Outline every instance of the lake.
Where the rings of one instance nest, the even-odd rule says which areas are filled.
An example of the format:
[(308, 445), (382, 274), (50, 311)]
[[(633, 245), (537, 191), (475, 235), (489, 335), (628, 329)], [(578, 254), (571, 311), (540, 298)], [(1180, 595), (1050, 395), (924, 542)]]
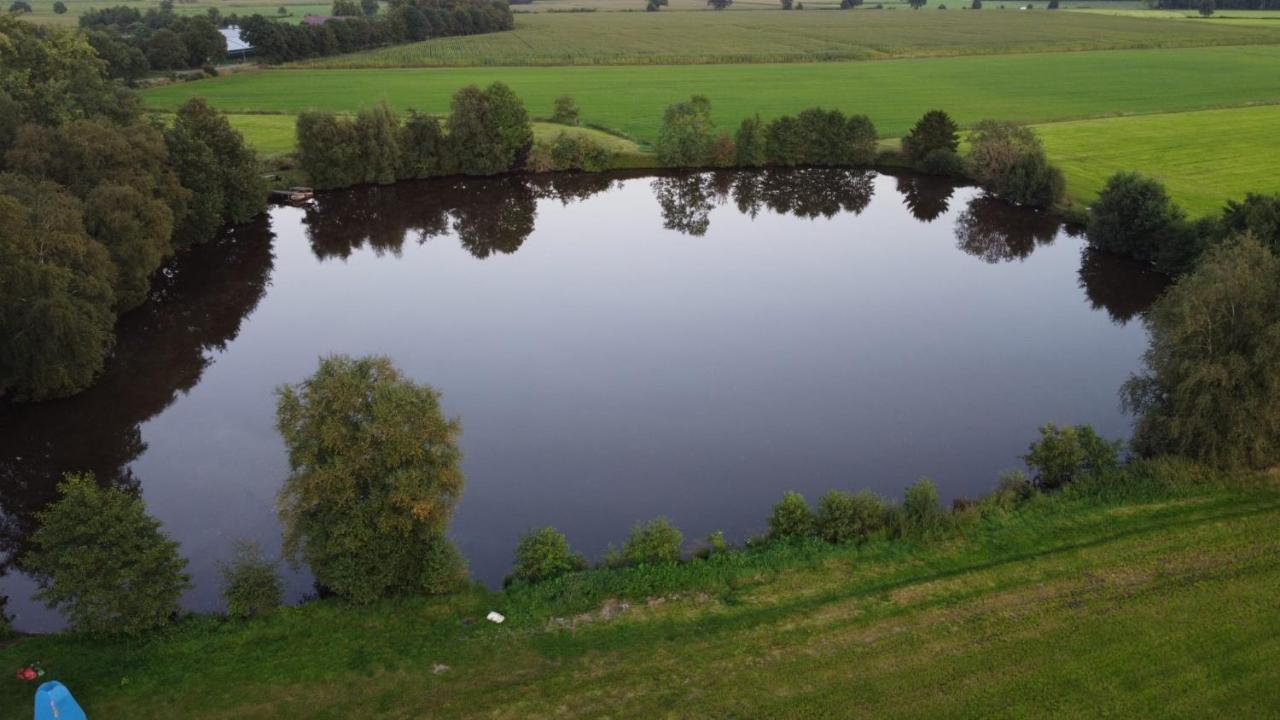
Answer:
[[(281, 207), (175, 259), (156, 281), (151, 301), (121, 319), (116, 354), (98, 385), (72, 399), (0, 409), (0, 587), (21, 630), (57, 628), (60, 619), (29, 599), (34, 584), (12, 568), (39, 509), (56, 495), (55, 484), (63, 472), (92, 470), (101, 481), (138, 489), (188, 559), (195, 584), (185, 604), (200, 611), (219, 608), (217, 565), (238, 538), (255, 538), (272, 554), (281, 546), (273, 500), (289, 468), (275, 426), (274, 388), (306, 379), (325, 353), (386, 354), (408, 375), (439, 389), (446, 412), (461, 419), (467, 485), (451, 529), (476, 578), (497, 586), (523, 531), (550, 523), (566, 533), (573, 547), (596, 559), (636, 522), (666, 514), (693, 540), (722, 529), (734, 541), (763, 530), (770, 507), (789, 489), (815, 499), (829, 488), (870, 489), (894, 499), (918, 476), (931, 477), (945, 500), (987, 493), (1001, 470), (1015, 467), (1042, 422), (1090, 423), (1107, 437), (1128, 436), (1117, 389), (1138, 366), (1147, 338), (1140, 316), (1164, 287), (1164, 278), (1122, 258), (1097, 254), (1043, 213), (1010, 207), (935, 178), (815, 169), (669, 175), (568, 175), (437, 180), (320, 194), (311, 208)], [(285, 570), (291, 600), (313, 592), (306, 570)]]

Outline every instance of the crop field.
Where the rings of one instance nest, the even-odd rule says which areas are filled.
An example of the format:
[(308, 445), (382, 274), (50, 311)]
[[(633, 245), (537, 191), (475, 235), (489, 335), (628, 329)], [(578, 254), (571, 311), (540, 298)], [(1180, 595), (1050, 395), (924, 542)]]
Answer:
[(1194, 216), (1219, 212), (1224, 198), (1241, 198), (1248, 192), (1280, 192), (1280, 106), (1258, 107), (1057, 123), (1036, 127), (1051, 158), (1064, 170), (1072, 196), (1087, 201), (1093, 199), (1111, 174), (1129, 169), (1159, 178), (1182, 206)]
[(878, 11), (862, 9), (842, 12), (686, 12), (628, 13), (612, 12), (519, 14), (514, 32), (437, 39), (354, 54), (317, 59), (298, 66), (321, 68), (386, 68), (390, 67), (643, 64), (744, 63), (854, 60), (1063, 51), (1263, 44), (1280, 42), (1280, 23), (1251, 26), (1185, 22), (1099, 14), (1001, 11), (997, 9), (974, 12)]
[[(291, 22), (300, 22), (305, 14), (328, 14), (332, 3), (313, 0), (196, 0), (192, 2), (179, 2), (174, 4), (174, 13), (186, 15), (197, 15), (206, 13), (209, 8), (215, 8), (223, 15), (235, 14), (239, 15), (260, 14), (272, 17), (282, 17)], [(31, 14), (21, 16), (34, 22), (70, 26), (76, 25), (80, 15), (89, 9), (108, 7), (123, 4), (143, 12), (152, 8), (158, 9), (161, 0), (63, 0), (69, 10), (60, 16), (53, 11), (54, 0), (28, 0), (33, 10)], [(286, 8), (286, 15), (281, 16), (278, 12), (281, 7)]]

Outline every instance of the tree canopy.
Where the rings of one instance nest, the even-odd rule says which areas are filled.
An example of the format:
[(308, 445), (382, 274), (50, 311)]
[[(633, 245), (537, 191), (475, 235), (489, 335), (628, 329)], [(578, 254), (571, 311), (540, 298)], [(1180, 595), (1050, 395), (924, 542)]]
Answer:
[(323, 357), (316, 373), (302, 383), (278, 389), (277, 426), (287, 446), (291, 473), (280, 492), (278, 507), (285, 531), (285, 552), (293, 559), (306, 561), (320, 585), (343, 597), (362, 603), (390, 595), (427, 594), (454, 587), (466, 576), (460, 561), (444, 533), (464, 486), (458, 446), (459, 422), (444, 417), (436, 390), (405, 378), (386, 357)]
[(1144, 357), (1145, 371), (1127, 382), (1124, 395), (1127, 407), (1138, 414), (1132, 445), (1144, 454), (1172, 453), (1220, 466), (1262, 468), (1280, 463), (1280, 259), (1248, 234), (1230, 240), (1209, 250), (1193, 271), (1185, 275), (1161, 297), (1149, 313), (1150, 346)]
[(51, 607), (61, 610), (75, 630), (104, 635), (136, 635), (168, 623), (179, 612), (178, 599), (189, 586), (185, 560), (178, 554), (178, 545), (163, 533), (159, 522), (147, 514), (140, 499), (120, 489), (96, 485), (92, 476), (69, 476), (59, 485), (60, 499), (39, 514), (39, 527), (31, 538), (32, 548), (24, 557), (21, 565), (36, 578), (39, 588), (35, 595)]

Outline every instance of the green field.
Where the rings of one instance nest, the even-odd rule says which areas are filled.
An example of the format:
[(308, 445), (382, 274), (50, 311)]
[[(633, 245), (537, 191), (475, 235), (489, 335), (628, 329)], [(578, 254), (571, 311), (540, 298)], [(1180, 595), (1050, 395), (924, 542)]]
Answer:
[[(996, 512), (944, 540), (873, 542), (864, 546), (792, 545), (716, 561), (595, 573), (508, 593), (474, 592), (439, 601), (411, 600), (355, 608), (329, 600), (283, 610), (275, 617), (246, 623), (201, 617), (134, 643), (93, 642), (70, 636), (35, 637), (0, 650), (0, 664), (13, 669), (35, 658), (71, 687), (94, 720), (169, 718), (591, 718), (1274, 717), (1280, 714), (1280, 615), (1275, 604), (1280, 594), (1280, 492), (1266, 484), (1237, 490), (1200, 485), (1102, 485), (1037, 499), (1015, 513)], [(30, 718), (30, 685), (0, 679), (0, 718)], [(508, 615), (503, 626), (483, 621), (489, 609)]]
[(1260, 107), (1056, 123), (1036, 127), (1051, 158), (1064, 170), (1072, 196), (1090, 202), (1112, 173), (1124, 170), (1138, 171), (1159, 178), (1183, 207), (1194, 216), (1219, 212), (1225, 198), (1241, 198), (1248, 192), (1280, 193), (1280, 106)]
[(219, 108), (232, 113), (278, 113), (284, 117), (242, 121), (250, 140), (269, 153), (285, 148), (294, 113), (311, 108), (351, 112), (384, 100), (400, 111), (413, 107), (432, 113), (447, 113), (450, 94), (465, 84), (506, 81), (521, 95), (533, 116), (549, 115), (554, 98), (568, 92), (578, 101), (584, 121), (615, 129), (643, 142), (654, 141), (664, 106), (698, 92), (713, 100), (715, 118), (721, 126), (732, 130), (743, 117), (758, 112), (767, 119), (818, 104), (870, 115), (883, 138), (901, 136), (924, 111), (943, 107), (964, 125), (988, 117), (1038, 123), (1099, 117), (1095, 122), (1041, 127), (1053, 158), (1065, 166), (1071, 196), (1089, 199), (1106, 176), (1118, 169), (1137, 169), (1167, 179), (1175, 196), (1195, 212), (1210, 211), (1246, 190), (1277, 190), (1275, 133), (1266, 129), (1273, 109), (1180, 116), (1168, 113), (1280, 103), (1280, 86), (1272, 70), (1280, 64), (1280, 45), (1243, 47), (962, 57), (853, 63), (727, 65), (338, 70), (280, 70), (248, 73), (156, 88), (145, 93), (146, 103), (155, 109), (171, 109), (190, 96), (203, 95)]
[(653, 67), (649, 66), (278, 71), (247, 73), (161, 87), (144, 92), (145, 103), (157, 109), (172, 109), (189, 97), (202, 96), (226, 112), (296, 113), (307, 108), (350, 112), (386, 99), (398, 111), (413, 107), (428, 112), (445, 113), (453, 91), (470, 83), (506, 82), (523, 98), (532, 115), (547, 115), (556, 96), (570, 93), (582, 109), (582, 120), (618, 130), (644, 142), (654, 140), (665, 106), (699, 92), (712, 98), (716, 121), (730, 129), (750, 113), (768, 118), (817, 105), (870, 115), (882, 136), (901, 136), (927, 109), (944, 108), (964, 124), (988, 117), (1034, 122), (1112, 115), (1176, 111), (1280, 102), (1280, 85), (1273, 70), (1280, 65), (1280, 46), (1156, 51), (1124, 51), (845, 63)]
[(362, 53), (319, 59), (302, 64), (309, 67), (411, 67), (487, 65), (659, 64), (781, 62), (1022, 53), (1030, 52), (1280, 43), (1280, 24), (1244, 27), (1213, 23), (1189, 23), (1096, 14), (1000, 11), (963, 12), (857, 11), (841, 12), (711, 12), (530, 14), (518, 16), (516, 31), (492, 34), (438, 39)]

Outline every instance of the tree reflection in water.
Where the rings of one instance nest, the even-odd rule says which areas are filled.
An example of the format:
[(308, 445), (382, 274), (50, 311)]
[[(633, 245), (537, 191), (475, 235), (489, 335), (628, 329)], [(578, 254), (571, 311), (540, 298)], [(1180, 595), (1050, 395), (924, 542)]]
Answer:
[(914, 174), (897, 176), (897, 190), (903, 197), (903, 203), (917, 220), (928, 223), (933, 221), (947, 212), (955, 187), (952, 181), (942, 177)]
[(0, 576), (13, 568), (33, 527), (35, 513), (56, 497), (56, 485), (65, 473), (92, 471), (100, 482), (138, 492), (140, 483), (128, 466), (147, 449), (139, 427), (197, 384), (215, 353), (237, 337), (242, 323), (264, 295), (273, 267), (272, 235), (267, 215), (231, 230), (221, 239), (183, 252), (154, 279), (150, 300), (119, 319), (116, 346), (103, 375), (91, 388), (69, 399), (0, 408)]
[(957, 217), (955, 229), (957, 248), (990, 264), (1026, 259), (1038, 245), (1048, 245), (1054, 241), (1060, 226), (1058, 219), (1046, 212), (1013, 206), (1002, 201), (986, 197), (979, 197), (970, 201), (964, 211)]
[(874, 194), (875, 173), (841, 168), (800, 168), (708, 173), (686, 173), (659, 177), (653, 180), (652, 187), (662, 212), (664, 227), (694, 236), (704, 235), (709, 228), (711, 211), (731, 198), (740, 212), (755, 219), (764, 207), (776, 213), (808, 219), (820, 217), (830, 218), (841, 213), (860, 214), (869, 204)]
[(453, 231), (467, 251), (477, 258), (516, 252), (534, 229), (539, 199), (554, 199), (568, 205), (608, 190), (620, 181), (617, 175), (584, 173), (487, 178), (454, 178), (400, 183), (381, 187), (367, 186), (323, 194), (307, 210), (303, 221), (314, 254), (320, 259), (345, 258), (365, 247), (380, 255), (387, 252), (398, 256), (406, 238), (412, 236), (418, 244)]
[(1079, 284), (1094, 309), (1104, 309), (1115, 323), (1123, 325), (1146, 312), (1170, 284), (1171, 279), (1148, 266), (1131, 259), (1100, 251), (1086, 246), (1082, 252), (1079, 274)]

